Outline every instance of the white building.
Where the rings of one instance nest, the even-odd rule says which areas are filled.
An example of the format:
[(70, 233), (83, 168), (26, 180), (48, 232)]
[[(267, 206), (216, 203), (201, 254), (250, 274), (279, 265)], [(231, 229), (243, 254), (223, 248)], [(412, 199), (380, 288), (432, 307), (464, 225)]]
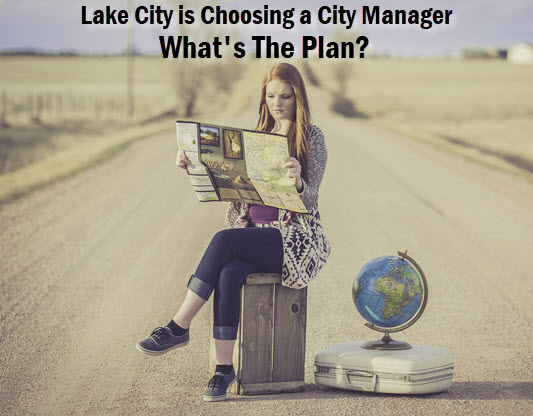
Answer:
[(529, 64), (533, 64), (533, 44), (521, 43), (509, 48), (507, 58), (508, 62), (513, 63)]

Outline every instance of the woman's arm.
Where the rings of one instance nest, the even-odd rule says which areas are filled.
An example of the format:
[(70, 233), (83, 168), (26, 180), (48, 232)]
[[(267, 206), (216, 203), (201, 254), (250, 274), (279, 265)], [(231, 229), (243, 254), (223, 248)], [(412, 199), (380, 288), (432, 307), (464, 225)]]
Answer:
[(310, 211), (317, 202), (319, 194), (319, 190), (323, 177), (327, 162), (327, 151), (324, 134), (318, 127), (313, 125), (309, 130), (308, 143), (308, 179), (307, 183), (302, 177), (303, 188), (299, 194), (308, 211)]

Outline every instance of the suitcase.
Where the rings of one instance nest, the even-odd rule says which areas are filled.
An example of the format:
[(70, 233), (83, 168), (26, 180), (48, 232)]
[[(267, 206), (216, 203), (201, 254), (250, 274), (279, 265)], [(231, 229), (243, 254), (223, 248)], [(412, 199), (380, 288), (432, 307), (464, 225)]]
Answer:
[(414, 345), (411, 349), (403, 350), (371, 350), (361, 348), (362, 342), (353, 341), (335, 345), (318, 352), (315, 358), (315, 382), (319, 384), (344, 389), (384, 393), (407, 394), (421, 394), (439, 392), (447, 389), (452, 385), (453, 371), (453, 359), (449, 349)]

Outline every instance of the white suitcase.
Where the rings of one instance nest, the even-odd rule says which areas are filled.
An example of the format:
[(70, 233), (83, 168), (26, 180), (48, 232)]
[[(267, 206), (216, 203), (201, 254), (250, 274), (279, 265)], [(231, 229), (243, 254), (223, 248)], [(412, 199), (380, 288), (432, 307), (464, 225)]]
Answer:
[(453, 359), (449, 349), (414, 345), (411, 349), (403, 350), (370, 350), (361, 348), (362, 342), (354, 341), (335, 345), (319, 352), (315, 358), (315, 383), (345, 389), (385, 393), (408, 394), (421, 394), (439, 392), (447, 389), (452, 385), (453, 371)]

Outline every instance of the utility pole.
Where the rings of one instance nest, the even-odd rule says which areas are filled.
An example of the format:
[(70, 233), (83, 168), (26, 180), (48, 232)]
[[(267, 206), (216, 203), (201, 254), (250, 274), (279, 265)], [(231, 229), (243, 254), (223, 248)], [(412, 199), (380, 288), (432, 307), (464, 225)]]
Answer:
[[(128, 31), (126, 48), (127, 62), (127, 113), (130, 118), (132, 118), (134, 114), (134, 43), (133, 30), (134, 26), (133, 19), (128, 22)], [(127, 0), (128, 13), (130, 16), (133, 15), (133, 0)]]

